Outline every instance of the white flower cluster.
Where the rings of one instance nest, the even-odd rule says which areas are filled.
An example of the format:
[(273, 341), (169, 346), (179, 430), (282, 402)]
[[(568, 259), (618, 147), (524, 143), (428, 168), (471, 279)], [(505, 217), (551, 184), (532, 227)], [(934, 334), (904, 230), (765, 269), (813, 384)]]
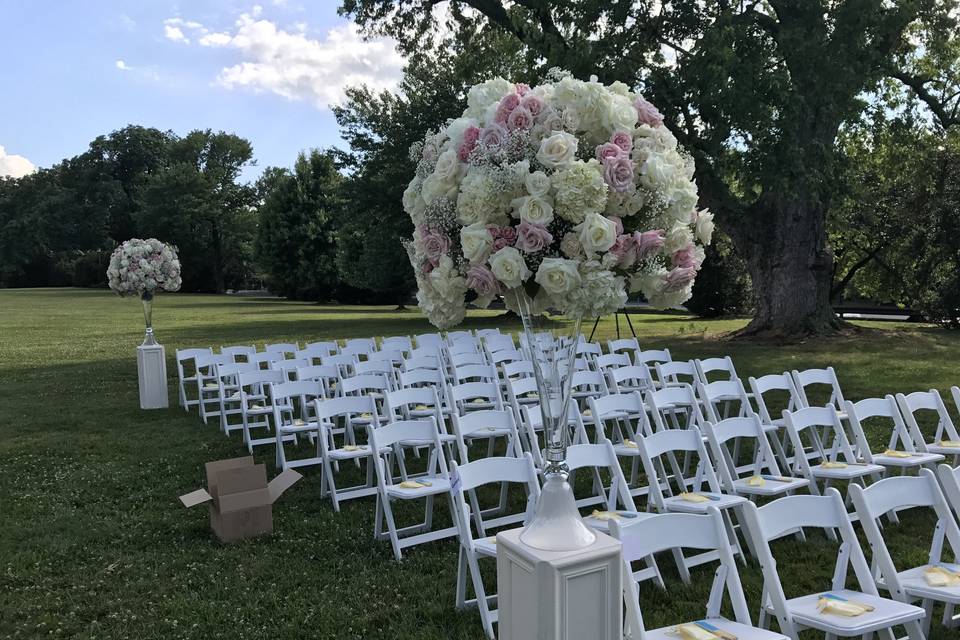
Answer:
[(156, 239), (131, 239), (118, 246), (112, 254), (107, 272), (108, 282), (111, 289), (121, 296), (151, 294), (163, 291), (172, 292), (179, 290), (181, 283), (181, 273), (180, 264), (175, 248)]
[(654, 306), (675, 307), (688, 300), (713, 232), (713, 214), (697, 210), (698, 195), (692, 159), (681, 151), (656, 108), (624, 84), (577, 80), (565, 72), (550, 72), (550, 81), (533, 88), (496, 78), (470, 88), (464, 114), (410, 148), (418, 170), (403, 195), (403, 206), (417, 227), (408, 249), (418, 282), (420, 306), (434, 324), (444, 329), (463, 320), (467, 299), (481, 304), (520, 288), (535, 300), (536, 306), (584, 316), (608, 314), (624, 304), (629, 291), (642, 293)]

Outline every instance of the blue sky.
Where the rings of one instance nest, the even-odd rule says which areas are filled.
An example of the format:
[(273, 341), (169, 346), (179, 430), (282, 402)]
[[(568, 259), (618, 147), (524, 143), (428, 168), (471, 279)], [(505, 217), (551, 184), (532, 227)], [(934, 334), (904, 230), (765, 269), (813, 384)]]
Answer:
[(0, 0), (0, 59), (3, 68), (0, 107), (0, 175), (18, 175), (82, 152), (94, 137), (132, 123), (183, 133), (199, 127), (236, 133), (251, 140), (258, 165), (243, 176), (252, 180), (269, 165), (290, 166), (300, 149), (336, 145), (341, 141), (329, 105), (341, 99), (343, 86), (365, 83), (378, 88), (392, 88), (399, 77), (402, 61), (389, 40), (362, 41), (354, 26), (336, 15), (338, 0), (260, 0), (260, 4), (235, 0), (194, 0), (190, 2), (94, 0), (83, 1)]

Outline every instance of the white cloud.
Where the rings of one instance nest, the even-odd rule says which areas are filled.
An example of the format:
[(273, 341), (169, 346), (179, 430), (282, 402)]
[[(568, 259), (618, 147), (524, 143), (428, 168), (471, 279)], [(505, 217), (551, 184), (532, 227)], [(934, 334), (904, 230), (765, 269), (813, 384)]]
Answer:
[(178, 42), (189, 43), (189, 39), (185, 35), (181, 28), (178, 26), (167, 24), (164, 27), (164, 36), (171, 41)]
[(323, 39), (310, 38), (301, 27), (290, 31), (267, 19), (259, 18), (263, 8), (256, 5), (250, 13), (242, 14), (233, 28), (227, 32), (212, 32), (204, 26), (177, 18), (166, 21), (164, 26), (188, 30), (181, 34), (186, 42), (192, 37), (202, 46), (228, 49), (237, 52), (240, 61), (222, 69), (216, 80), (219, 85), (229, 89), (243, 88), (257, 92), (270, 92), (292, 100), (306, 100), (321, 108), (343, 102), (345, 87), (365, 84), (375, 90), (393, 90), (399, 81), (404, 61), (396, 49), (395, 42), (387, 37), (364, 40), (356, 26), (352, 24), (330, 29)]
[(115, 63), (115, 67), (119, 70), (124, 71), (130, 71), (133, 69), (122, 59), (118, 59)]
[(18, 178), (28, 174), (33, 173), (36, 169), (35, 165), (23, 156), (7, 154), (3, 146), (0, 146), (0, 177), (9, 177)]

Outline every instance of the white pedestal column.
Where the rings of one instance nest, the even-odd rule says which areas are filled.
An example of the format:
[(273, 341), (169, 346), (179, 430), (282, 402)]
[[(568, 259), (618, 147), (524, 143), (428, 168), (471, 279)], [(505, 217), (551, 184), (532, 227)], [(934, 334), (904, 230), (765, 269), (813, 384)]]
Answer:
[(141, 409), (156, 409), (168, 407), (168, 392), (165, 359), (165, 348), (158, 343), (153, 345), (142, 345), (137, 348), (137, 356), (140, 402)]
[(621, 542), (598, 531), (596, 541), (584, 549), (563, 552), (543, 551), (523, 545), (519, 540), (521, 528), (497, 534), (498, 634), (499, 640), (622, 640), (622, 604)]

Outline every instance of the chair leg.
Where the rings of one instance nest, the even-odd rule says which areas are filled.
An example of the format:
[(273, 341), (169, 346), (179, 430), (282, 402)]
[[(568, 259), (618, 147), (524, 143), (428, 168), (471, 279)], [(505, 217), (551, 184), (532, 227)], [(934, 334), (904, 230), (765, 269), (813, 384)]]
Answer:
[[(925, 635), (918, 620), (905, 624), (909, 640), (925, 640)], [(893, 635), (892, 630), (890, 630), (891, 637)]]
[(469, 570), (466, 560), (466, 553), (462, 545), (459, 548), (455, 603), (455, 608), (459, 610), (465, 608), (466, 604), (466, 575)]
[(470, 570), (475, 595), (478, 608), (483, 626), (488, 638), (495, 639), (492, 624), (489, 607), (478, 563), (476, 557), (471, 554), (467, 553), (467, 560)]

